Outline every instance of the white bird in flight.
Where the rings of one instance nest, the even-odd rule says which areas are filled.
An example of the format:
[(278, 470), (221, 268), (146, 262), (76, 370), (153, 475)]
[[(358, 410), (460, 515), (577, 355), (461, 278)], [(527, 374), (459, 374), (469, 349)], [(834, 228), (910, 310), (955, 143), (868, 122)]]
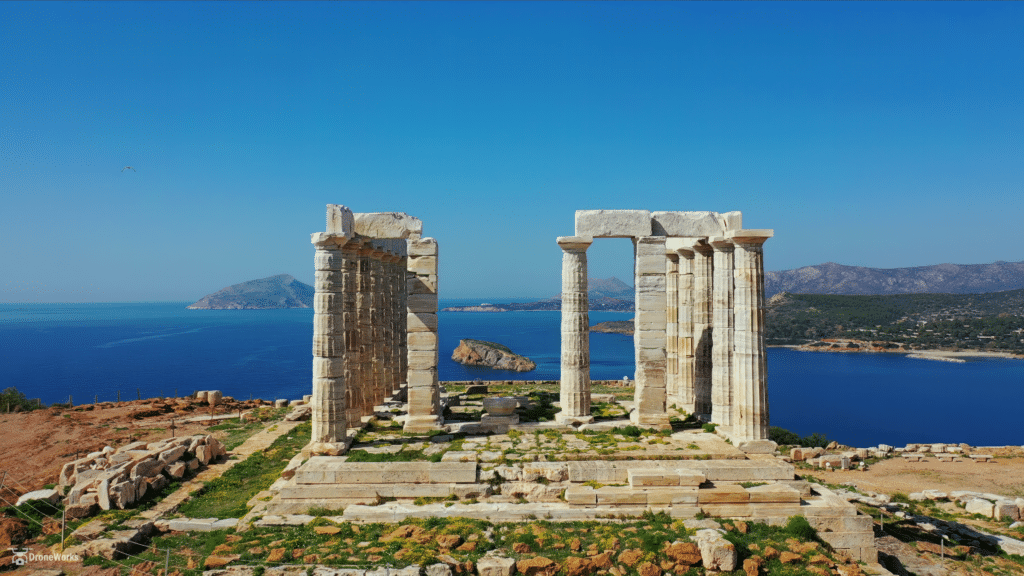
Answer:
[(133, 169), (131, 170), (136, 171), (133, 167), (129, 166), (125, 166), (122, 170), (122, 172), (127, 169)]

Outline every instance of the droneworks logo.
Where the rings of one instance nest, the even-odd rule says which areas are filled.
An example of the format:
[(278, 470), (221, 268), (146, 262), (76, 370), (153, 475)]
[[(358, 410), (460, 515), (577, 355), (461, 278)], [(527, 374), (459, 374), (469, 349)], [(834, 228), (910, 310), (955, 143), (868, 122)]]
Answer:
[(32, 561), (49, 561), (78, 562), (82, 559), (76, 554), (35, 554), (26, 549), (9, 548), (13, 553), (12, 563), (16, 566), (23, 566)]

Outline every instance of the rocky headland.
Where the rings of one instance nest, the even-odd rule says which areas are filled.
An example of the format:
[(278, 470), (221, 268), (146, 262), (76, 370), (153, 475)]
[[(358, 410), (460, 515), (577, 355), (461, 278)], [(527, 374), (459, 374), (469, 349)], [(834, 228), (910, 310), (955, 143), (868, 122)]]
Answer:
[(491, 342), (469, 339), (462, 339), (452, 355), (452, 360), (464, 365), (486, 367), (494, 369), (522, 372), (526, 372), (536, 369), (536, 364), (528, 358), (515, 353), (503, 345)]
[(282, 274), (260, 279), (239, 283), (205, 296), (195, 303), (187, 307), (187, 309), (268, 309), (293, 308), (312, 308), (315, 291), (313, 287), (299, 281), (289, 274)]
[(630, 335), (634, 334), (634, 319), (629, 319), (629, 320), (601, 322), (590, 327), (590, 332), (614, 333), (619, 334)]

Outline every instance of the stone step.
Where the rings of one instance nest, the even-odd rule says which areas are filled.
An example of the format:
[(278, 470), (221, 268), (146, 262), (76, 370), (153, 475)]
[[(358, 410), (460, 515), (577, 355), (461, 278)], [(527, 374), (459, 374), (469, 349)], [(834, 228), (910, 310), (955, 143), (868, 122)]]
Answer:
[(703, 474), (706, 480), (714, 482), (723, 481), (735, 482), (754, 481), (793, 480), (794, 474), (794, 465), (772, 459), (773, 460), (659, 460), (637, 461), (575, 461), (569, 463), (569, 481), (581, 483), (594, 481), (606, 484), (624, 484), (629, 482), (629, 470), (641, 470), (675, 472), (679, 474)]
[(421, 497), (428, 498), (443, 498), (455, 495), (461, 499), (486, 497), (491, 494), (491, 487), (485, 484), (436, 483), (422, 484), (402, 484), (291, 484), (281, 489), (279, 497), (286, 500), (297, 500), (305, 498), (331, 498), (352, 500), (353, 504), (357, 499), (362, 503), (372, 503), (378, 498), (416, 499)]
[(477, 464), (473, 462), (385, 462), (378, 463), (358, 462), (342, 462), (332, 461), (331, 457), (313, 457), (295, 472), (294, 478), (297, 484), (384, 484), (407, 483), (477, 483)]

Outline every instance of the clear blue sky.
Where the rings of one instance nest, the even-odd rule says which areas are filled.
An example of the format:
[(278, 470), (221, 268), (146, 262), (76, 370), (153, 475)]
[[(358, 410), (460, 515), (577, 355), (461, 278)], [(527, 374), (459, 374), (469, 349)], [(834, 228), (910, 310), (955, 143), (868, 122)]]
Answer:
[[(440, 240), (442, 297), (551, 296), (559, 291), (560, 253), (554, 237), (572, 234), (576, 209), (741, 210), (746, 228), (774, 228), (777, 236), (766, 245), (766, 268), (780, 270), (827, 262), (878, 267), (1024, 260), (1024, 3), (382, 3), (1, 2), (0, 18), (0, 302), (189, 301), (233, 283), (285, 272), (311, 283), (313, 262), (309, 233), (324, 229), (324, 205), (342, 203), (357, 212), (402, 211), (423, 219), (425, 233)], [(605, 240), (590, 251), (591, 275), (632, 280), (629, 242)]]

